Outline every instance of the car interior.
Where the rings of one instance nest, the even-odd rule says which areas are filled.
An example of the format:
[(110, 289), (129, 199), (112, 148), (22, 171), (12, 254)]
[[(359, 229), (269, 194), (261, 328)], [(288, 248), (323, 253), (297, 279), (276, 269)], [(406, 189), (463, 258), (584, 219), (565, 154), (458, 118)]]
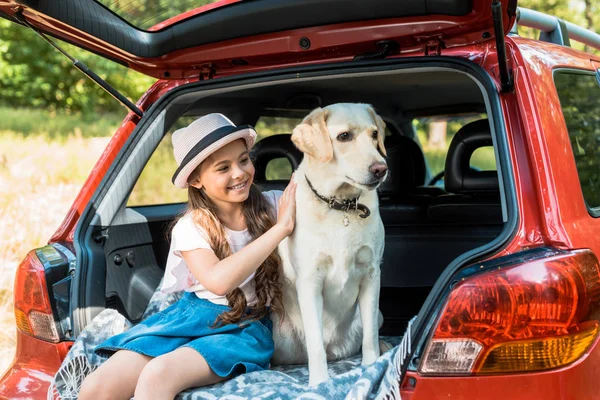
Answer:
[[(387, 124), (385, 143), (390, 177), (379, 188), (380, 212), (385, 228), (385, 251), (382, 264), (380, 308), (384, 316), (383, 335), (401, 335), (410, 319), (418, 313), (430, 290), (444, 269), (461, 254), (489, 243), (501, 233), (506, 218), (497, 171), (481, 171), (470, 167), (471, 156), (478, 148), (494, 146), (492, 123), (487, 119), (486, 94), (476, 80), (465, 72), (450, 69), (429, 67), (371, 73), (356, 73), (190, 91), (173, 98), (145, 130), (131, 138), (119, 170), (114, 176), (103, 197), (94, 204), (94, 216), (86, 235), (91, 247), (88, 276), (85, 283), (92, 316), (106, 307), (115, 308), (134, 323), (139, 321), (163, 274), (169, 247), (169, 224), (186, 208), (183, 202), (129, 206), (128, 200), (140, 175), (160, 144), (170, 144), (170, 134), (179, 122), (212, 112), (222, 112), (238, 124), (256, 124), (262, 116), (300, 119), (316, 107), (341, 102), (371, 103)], [(461, 127), (450, 142), (441, 179), (435, 185), (412, 122), (418, 116), (473, 113), (484, 116)], [(290, 141), (291, 130), (265, 135), (257, 128), (260, 139), (251, 153), (256, 169), (255, 181), (263, 190), (284, 189), (290, 176), (269, 177), (268, 164), (274, 160), (287, 160), (286, 175), (302, 161), (302, 155)], [(168, 175), (154, 177), (175, 189), (170, 182), (172, 171)]]

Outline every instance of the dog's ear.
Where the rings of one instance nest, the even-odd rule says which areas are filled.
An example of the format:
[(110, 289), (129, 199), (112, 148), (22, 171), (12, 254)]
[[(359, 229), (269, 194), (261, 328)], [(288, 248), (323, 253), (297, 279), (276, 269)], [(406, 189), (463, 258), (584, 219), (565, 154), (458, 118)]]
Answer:
[(313, 157), (322, 162), (329, 162), (333, 157), (333, 146), (330, 139), (326, 124), (326, 120), (329, 115), (329, 110), (320, 108), (317, 108), (307, 115), (299, 125), (294, 128), (291, 139), (297, 148), (304, 153), (308, 154)]
[(377, 145), (380, 152), (385, 156), (387, 156), (386, 150), (384, 145), (385, 131), (386, 124), (379, 115), (377, 115), (374, 109), (371, 105), (367, 105), (367, 109), (369, 113), (375, 122), (378, 132)]

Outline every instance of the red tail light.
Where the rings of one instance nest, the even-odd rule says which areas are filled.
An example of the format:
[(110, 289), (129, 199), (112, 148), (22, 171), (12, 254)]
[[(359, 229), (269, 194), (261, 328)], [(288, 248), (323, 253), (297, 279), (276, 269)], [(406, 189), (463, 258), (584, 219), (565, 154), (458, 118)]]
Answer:
[(419, 372), (425, 374), (490, 374), (545, 370), (566, 365), (580, 358), (595, 340), (599, 329), (600, 313), (600, 271), (597, 257), (590, 250), (578, 250), (482, 274), (465, 280), (453, 289), (424, 355)]
[(18, 328), (24, 332), (30, 335), (43, 340), (53, 342), (59, 342), (59, 338), (48, 294), (44, 270), (43, 266), (36, 255), (35, 251), (31, 251), (21, 263), (17, 270), (14, 289), (14, 298), (15, 302), (14, 306), (16, 323)]

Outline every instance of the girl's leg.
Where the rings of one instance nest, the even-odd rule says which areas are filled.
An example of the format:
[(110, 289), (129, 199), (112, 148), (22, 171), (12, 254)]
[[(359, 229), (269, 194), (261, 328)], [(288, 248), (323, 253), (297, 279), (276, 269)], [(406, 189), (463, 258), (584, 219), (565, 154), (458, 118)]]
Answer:
[(92, 399), (96, 400), (105, 399), (125, 399), (129, 400), (133, 396), (138, 379), (143, 369), (152, 358), (132, 351), (124, 350), (119, 350), (114, 354), (95, 371), (85, 378), (79, 393), (79, 400), (83, 400)]
[(171, 352), (158, 357), (152, 360), (144, 367), (135, 390), (135, 400), (158, 399), (167, 399), (171, 400), (180, 392), (188, 388), (209, 385), (225, 379), (215, 374), (211, 369), (203, 357), (196, 351), (188, 347), (182, 347)]

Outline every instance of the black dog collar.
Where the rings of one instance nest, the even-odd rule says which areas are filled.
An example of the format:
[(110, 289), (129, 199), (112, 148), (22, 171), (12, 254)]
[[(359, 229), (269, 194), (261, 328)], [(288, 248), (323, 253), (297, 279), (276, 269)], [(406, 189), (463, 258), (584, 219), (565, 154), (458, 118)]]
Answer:
[(310, 188), (317, 197), (329, 205), (330, 208), (346, 212), (352, 209), (361, 211), (362, 212), (358, 215), (362, 218), (367, 218), (371, 213), (367, 206), (358, 202), (360, 196), (353, 199), (345, 199), (339, 200), (334, 197), (327, 198), (318, 193), (314, 188), (309, 179), (305, 176), (307, 182)]

